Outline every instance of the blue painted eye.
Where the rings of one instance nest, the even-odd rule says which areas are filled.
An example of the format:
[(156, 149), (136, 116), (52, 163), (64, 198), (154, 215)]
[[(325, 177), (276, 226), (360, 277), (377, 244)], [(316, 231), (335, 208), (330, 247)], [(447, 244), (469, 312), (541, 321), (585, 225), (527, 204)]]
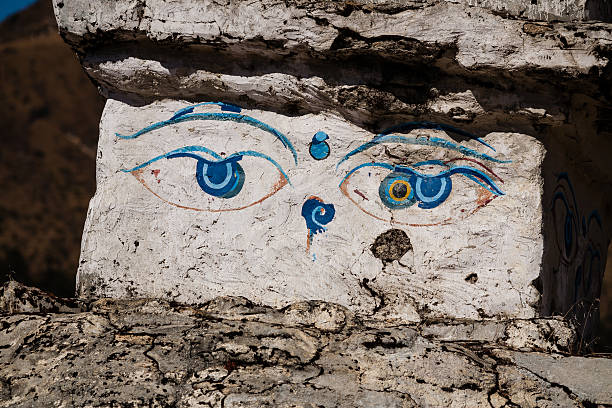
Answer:
[[(214, 151), (203, 146), (185, 146), (155, 157), (130, 169), (121, 169), (122, 172), (130, 173), (148, 190), (161, 200), (177, 207), (191, 210), (216, 212), (241, 210), (260, 203), (275, 194), (286, 185), (291, 185), (289, 178), (280, 165), (270, 157), (262, 153), (251, 151), (243, 151), (234, 153), (224, 158)], [(197, 185), (195, 195), (191, 194), (190, 189), (177, 190), (182, 181), (177, 179), (164, 185), (163, 189), (174, 189), (176, 193), (170, 200), (158, 193), (152, 188), (162, 181), (159, 177), (160, 169), (154, 169), (149, 172), (144, 172), (145, 168), (164, 159), (176, 159), (187, 158), (195, 160), (195, 177)], [(273, 181), (266, 167), (248, 160), (253, 158), (263, 159), (276, 168), (278, 179), (262, 197), (261, 189), (252, 187), (269, 185), (268, 181)], [(207, 200), (201, 199), (201, 191), (211, 198)], [(257, 174), (251, 177), (247, 181), (246, 172)], [(237, 197), (230, 203), (224, 203), (223, 200)], [(148, 173), (155, 178), (147, 182)], [(247, 159), (243, 166), (238, 162)], [(200, 156), (201, 153), (207, 154), (207, 158)], [(171, 167), (165, 171), (172, 173)], [(222, 199), (215, 202), (212, 198)], [(165, 165), (159, 163), (156, 167)]]
[[(479, 192), (479, 202), (474, 201), (478, 206), (470, 214), (487, 204), (495, 196), (505, 195), (488, 175), (482, 171), (473, 167), (462, 165), (455, 165), (434, 160), (414, 164), (410, 167), (377, 162), (363, 163), (350, 170), (340, 183), (340, 191), (366, 214), (387, 222), (388, 218), (379, 215), (380, 202), (390, 210), (400, 210), (413, 208), (416, 203), (420, 209), (433, 209), (445, 203), (451, 195), (454, 187), (453, 178), (460, 176), (474, 183), (491, 194), (482, 200)], [(418, 218), (418, 222), (403, 221), (402, 217), (410, 217), (415, 211), (398, 211), (393, 213), (391, 221), (416, 226), (437, 225), (441, 222), (447, 222), (448, 218), (442, 219), (433, 212), (422, 212)], [(429, 174), (419, 171), (424, 166), (432, 167), (437, 166), (444, 168), (441, 172), (434, 174)], [(364, 172), (359, 170), (367, 167), (375, 170)], [(501, 181), (492, 171), (486, 170)], [(376, 192), (378, 197), (374, 200), (372, 196)], [(377, 186), (377, 191), (371, 187)]]
[(243, 158), (242, 154), (234, 155), (224, 160), (214, 161), (208, 160), (192, 153), (187, 152), (171, 153), (165, 156), (169, 159), (184, 157), (194, 158), (197, 162), (196, 167), (196, 180), (201, 189), (206, 193), (218, 198), (231, 198), (237, 195), (241, 190), (244, 184), (245, 178), (245, 172), (238, 162)]
[(213, 162), (200, 158), (197, 162), (196, 175), (196, 179), (201, 189), (208, 194), (216, 197), (225, 198), (231, 198), (237, 195), (241, 190), (244, 184), (245, 174), (243, 169), (238, 162), (242, 157), (238, 156), (217, 162)]
[(379, 195), (383, 203), (389, 208), (394, 209), (407, 208), (418, 202), (419, 208), (427, 209), (431, 209), (436, 207), (443, 203), (449, 196), (452, 189), (452, 183), (450, 176), (444, 175), (429, 176), (425, 175), (419, 175), (403, 171), (398, 167), (399, 171), (391, 173), (381, 183), (379, 189)]

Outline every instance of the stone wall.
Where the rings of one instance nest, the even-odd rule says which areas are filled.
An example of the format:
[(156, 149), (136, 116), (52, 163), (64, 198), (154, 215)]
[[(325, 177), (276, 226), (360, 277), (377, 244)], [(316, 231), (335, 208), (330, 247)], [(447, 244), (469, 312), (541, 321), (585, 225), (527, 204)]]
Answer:
[(359, 319), (347, 309), (327, 302), (300, 302), (281, 309), (259, 306), (239, 297), (221, 297), (197, 306), (173, 304), (157, 300), (119, 300), (105, 299), (86, 304), (55, 298), (14, 283), (3, 287), (0, 299), (0, 407), (316, 407), (505, 407), (602, 406), (612, 404), (609, 380), (612, 376), (610, 359), (567, 355), (579, 345), (576, 338), (560, 319), (511, 320), (479, 323), (432, 321), (416, 325), (383, 325), (376, 321)]
[[(312, 299), (336, 302), (361, 315), (397, 322), (416, 322), (431, 318), (492, 319), (526, 318), (561, 314), (587, 326), (581, 331), (591, 335), (610, 234), (609, 174), (611, 74), (609, 61), (612, 33), (609, 23), (585, 22), (588, 7), (607, 7), (605, 2), (567, 2), (555, 11), (547, 1), (528, 5), (529, 12), (514, 12), (517, 2), (491, 2), (475, 7), (444, 1), (402, 2), (336, 2), (146, 1), (104, 3), (54, 2), (60, 32), (78, 54), (85, 69), (109, 99), (101, 121), (96, 195), (92, 201), (84, 234), (78, 280), (79, 294), (83, 298), (145, 296), (198, 304), (219, 295), (239, 295), (277, 307)], [(572, 22), (538, 22), (534, 9)]]

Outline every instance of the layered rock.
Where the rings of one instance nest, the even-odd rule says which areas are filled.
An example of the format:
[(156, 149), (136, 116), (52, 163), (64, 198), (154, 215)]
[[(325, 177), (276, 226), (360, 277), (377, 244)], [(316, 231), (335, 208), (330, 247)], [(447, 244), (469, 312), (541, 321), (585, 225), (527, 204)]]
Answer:
[[(156, 300), (101, 300), (82, 306), (82, 310), (73, 310), (74, 302), (60, 299), (44, 299), (41, 293), (13, 284), (3, 290), (0, 305), (18, 305), (29, 298), (28, 307), (2, 309), (0, 336), (0, 407), (143, 407), (147, 406), (272, 407), (309, 406), (336, 407), (409, 407), (442, 406), (496, 407), (509, 406), (534, 407), (577, 407), (612, 404), (612, 395), (609, 385), (612, 369), (610, 359), (569, 356), (566, 352), (578, 350), (577, 337), (558, 319), (512, 320), (493, 322), (430, 322), (417, 325), (380, 325), (380, 321), (363, 321), (345, 308), (329, 303), (312, 301), (296, 303), (282, 309), (259, 306), (239, 297), (220, 297), (195, 307)], [(62, 314), (55, 308), (63, 304)]]
[[(609, 168), (612, 28), (606, 23), (580, 21), (594, 18), (587, 9), (599, 6), (598, 18), (606, 20), (605, 2), (575, 2), (554, 12), (545, 1), (525, 13), (512, 11), (518, 2), (503, 3), (508, 13), (500, 15), (500, 2), (479, 3), (485, 8), (442, 1), (394, 2), (148, 1), (104, 3), (54, 1), (60, 32), (78, 53), (85, 69), (109, 99), (102, 118), (98, 160), (98, 190), (91, 204), (83, 240), (78, 292), (83, 298), (140, 296), (200, 304), (219, 295), (243, 295), (254, 301), (278, 307), (313, 299), (338, 303), (360, 316), (398, 324), (433, 319), (498, 320), (563, 315), (585, 325), (579, 332), (590, 338), (610, 234)], [(568, 22), (536, 22), (545, 14), (548, 20), (572, 20)]]

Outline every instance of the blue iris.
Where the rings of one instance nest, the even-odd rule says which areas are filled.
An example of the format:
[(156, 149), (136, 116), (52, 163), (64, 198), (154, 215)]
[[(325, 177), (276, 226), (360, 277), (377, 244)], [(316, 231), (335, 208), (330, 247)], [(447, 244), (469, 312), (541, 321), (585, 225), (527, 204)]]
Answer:
[(216, 197), (225, 198), (230, 198), (236, 196), (241, 190), (244, 184), (245, 174), (243, 169), (238, 162), (243, 157), (238, 156), (219, 162), (212, 162), (205, 159), (198, 160), (196, 170), (196, 179), (201, 189), (208, 194)]
[(419, 208), (429, 209), (434, 208), (443, 203), (448, 197), (452, 189), (452, 182), (450, 177), (445, 175), (423, 177), (412, 175), (410, 178), (412, 186), (414, 185), (416, 199), (419, 201)]
[(379, 196), (384, 204), (391, 209), (397, 209), (406, 208), (412, 206), (416, 201), (413, 188), (404, 174), (396, 173), (391, 173), (382, 181), (379, 187)]
[(241, 190), (244, 184), (245, 176), (245, 172), (238, 162), (242, 159), (242, 155), (233, 156), (224, 160), (215, 161), (211, 161), (194, 154), (188, 153), (178, 153), (167, 156), (168, 159), (183, 157), (189, 157), (197, 160), (196, 169), (196, 179), (201, 189), (205, 192), (215, 197), (226, 198), (231, 198), (237, 195)]

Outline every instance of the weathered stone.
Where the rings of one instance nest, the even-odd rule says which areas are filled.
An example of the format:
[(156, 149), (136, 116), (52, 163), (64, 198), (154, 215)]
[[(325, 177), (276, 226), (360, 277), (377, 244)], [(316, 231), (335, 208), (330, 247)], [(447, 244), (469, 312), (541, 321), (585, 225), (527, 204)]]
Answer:
[[(35, 315), (18, 313), (0, 317), (0, 407), (142, 407), (157, 406), (266, 407), (313, 406), (332, 407), (517, 406), (525, 407), (576, 406), (612, 404), (610, 382), (612, 359), (575, 357), (557, 353), (541, 354), (528, 347), (522, 352), (507, 346), (512, 326), (519, 324), (539, 325), (541, 321), (471, 322), (471, 333), (436, 335), (442, 323), (374, 327), (352, 318), (349, 310), (323, 302), (302, 302), (281, 310), (256, 305), (239, 298), (219, 298), (197, 307), (152, 300), (100, 300), (91, 304), (87, 312)], [(553, 338), (543, 331), (534, 348), (551, 350)], [(330, 315), (336, 315), (333, 330), (329, 330)], [(499, 337), (503, 330), (509, 337)]]
[[(315, 299), (338, 303), (365, 319), (417, 323), (425, 319), (525, 319), (563, 314), (586, 340), (591, 337), (611, 227), (612, 207), (605, 191), (612, 181), (608, 156), (612, 148), (610, 126), (612, 27), (607, 23), (577, 21), (608, 18), (608, 3), (601, 1), (480, 1), (282, 2), (138, 0), (113, 2), (54, 1), (61, 35), (76, 49), (86, 70), (109, 99), (101, 122), (96, 195), (92, 201), (84, 235), (78, 282), (80, 297), (154, 297), (197, 304), (221, 295), (240, 295), (258, 303), (279, 306)], [(227, 180), (233, 187), (216, 195), (209, 185), (223, 182), (221, 166), (236, 172)], [(383, 233), (400, 229), (408, 238), (399, 246), (386, 244)], [(389, 130), (390, 139), (374, 147), (366, 144), (403, 121), (411, 125)], [(527, 326), (512, 328), (523, 336), (516, 347), (532, 343)], [(342, 156), (361, 145), (364, 151), (342, 162)], [(254, 149), (274, 160), (255, 163)], [(465, 168), (486, 173), (497, 188)], [(224, 101), (220, 104), (189, 106), (193, 101)], [(381, 167), (357, 167), (374, 161)], [(409, 194), (414, 194), (398, 201), (394, 194)]]
[(477, 6), (487, 8), (498, 12), (504, 15), (533, 20), (578, 21), (585, 20), (591, 20), (610, 21), (612, 18), (612, 3), (605, 0), (597, 0), (593, 1), (585, 0), (445, 0), (455, 3), (460, 3), (472, 6)]
[[(518, 134), (492, 133), (483, 139), (497, 148), (490, 170), (502, 180), (505, 195), (497, 197), (475, 183), (453, 178), (453, 192), (446, 205), (429, 211), (414, 206), (392, 213), (380, 203), (379, 185), (390, 170), (371, 167), (357, 171), (343, 181), (351, 169), (370, 161), (397, 163), (457, 159), (457, 151), (439, 152), (423, 144), (440, 137), (448, 144), (454, 141), (438, 131), (405, 134), (408, 139), (418, 136), (418, 146), (377, 146), (343, 162), (343, 156), (376, 136), (330, 113), (290, 117), (262, 111), (241, 110), (242, 114), (279, 129), (295, 147), (299, 159), (297, 167), (288, 148), (264, 131), (230, 121), (189, 122), (129, 140), (118, 140), (116, 134), (129, 135), (156, 122), (167, 120), (187, 103), (165, 101), (135, 108), (109, 99), (102, 119), (96, 196), (92, 201), (83, 243), (78, 282), (79, 293), (86, 298), (140, 296), (157, 296), (182, 302), (201, 303), (219, 295), (241, 295), (258, 303), (282, 306), (301, 300), (320, 299), (338, 303), (360, 314), (415, 322), (423, 318), (499, 316), (527, 318), (536, 316), (538, 293), (530, 284), (538, 277), (542, 250), (540, 196), (543, 149), (533, 137)], [(278, 163), (291, 183), (278, 190), (279, 171), (262, 159), (242, 158), (246, 178), (242, 195), (229, 200), (209, 199), (190, 178), (195, 164), (192, 158), (157, 161), (141, 169), (124, 172), (176, 148), (199, 145), (227, 155), (249, 149), (264, 152)], [(314, 195), (335, 206), (335, 217), (324, 232), (310, 236), (303, 216), (304, 202)], [(327, 162), (308, 160), (307, 148), (315, 132), (324, 130), (330, 137), (331, 154)], [(410, 241), (397, 251), (378, 246), (387, 230), (397, 225)], [(502, 216), (495, 209), (496, 202), (509, 213), (522, 213), (526, 205), (534, 210), (515, 220)], [(477, 141), (463, 143), (461, 148), (482, 152)], [(218, 106), (201, 110), (206, 114), (218, 114)], [(477, 273), (478, 283), (466, 282), (465, 277)], [(266, 196), (271, 197), (253, 207), (248, 205)]]
[(0, 288), (0, 314), (39, 313), (74, 313), (82, 310), (85, 304), (79, 300), (59, 298), (36, 288), (30, 288), (23, 285), (16, 281), (10, 280)]

